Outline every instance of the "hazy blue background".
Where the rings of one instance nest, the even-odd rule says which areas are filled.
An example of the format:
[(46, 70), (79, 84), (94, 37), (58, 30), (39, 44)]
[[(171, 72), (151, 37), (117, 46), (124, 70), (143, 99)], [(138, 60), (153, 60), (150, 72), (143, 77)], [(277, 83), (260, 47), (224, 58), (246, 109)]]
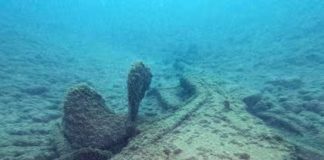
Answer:
[(151, 1), (145, 0), (96, 0), (92, 1), (82, 0), (50, 0), (46, 1), (34, 0), (19, 1), (11, 0), (0, 0), (1, 29), (2, 33), (10, 32), (14, 29), (58, 43), (66, 44), (73, 41), (72, 46), (78, 41), (83, 44), (98, 42), (124, 50), (141, 51), (147, 51), (153, 54), (160, 50), (170, 50), (194, 43), (206, 47), (213, 48), (214, 55), (224, 44), (248, 43), (252, 45), (251, 49), (260, 45), (270, 45), (275, 42), (291, 38), (302, 37), (321, 32), (324, 26), (323, 9), (323, 1), (319, 0), (242, 0), (238, 1), (226, 0), (158, 0)]

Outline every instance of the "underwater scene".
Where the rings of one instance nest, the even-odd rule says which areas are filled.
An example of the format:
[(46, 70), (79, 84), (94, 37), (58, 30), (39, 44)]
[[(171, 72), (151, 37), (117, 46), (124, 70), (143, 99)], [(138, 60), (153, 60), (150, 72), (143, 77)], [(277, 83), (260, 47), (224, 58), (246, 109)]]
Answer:
[(319, 0), (0, 0), (0, 160), (324, 160), (324, 0)]

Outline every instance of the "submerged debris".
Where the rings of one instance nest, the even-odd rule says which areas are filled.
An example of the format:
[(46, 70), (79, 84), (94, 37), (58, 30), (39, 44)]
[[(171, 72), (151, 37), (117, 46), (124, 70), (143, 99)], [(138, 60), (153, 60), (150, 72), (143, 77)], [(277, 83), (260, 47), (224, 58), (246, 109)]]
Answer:
[(64, 135), (72, 148), (77, 149), (87, 147), (98, 149), (103, 149), (118, 150), (120, 146), (126, 143), (128, 136), (125, 129), (125, 118), (121, 116), (116, 115), (107, 109), (104, 99), (95, 91), (91, 88), (84, 84), (82, 84), (72, 88), (68, 93), (64, 105), (63, 127), (63, 131)]
[(248, 96), (244, 98), (243, 97), (243, 102), (249, 107), (253, 107), (255, 105), (262, 99), (262, 95), (260, 94), (254, 94), (249, 96)]
[(183, 99), (187, 99), (194, 95), (195, 93), (196, 95), (196, 89), (194, 85), (186, 78), (183, 76), (182, 75), (179, 79), (179, 83), (181, 88), (180, 92), (178, 94), (179, 97)]
[(100, 94), (86, 84), (81, 84), (69, 90), (69, 91), (64, 102), (64, 113), (62, 121), (62, 125), (58, 125), (56, 139), (53, 143), (56, 147), (56, 151), (62, 160), (105, 160), (110, 158), (113, 153), (117, 153), (128, 143), (128, 139), (133, 136), (136, 130), (135, 125), (139, 104), (144, 97), (146, 91), (149, 87), (152, 75), (149, 69), (145, 67), (143, 63), (136, 63), (130, 71), (128, 79), (128, 89), (129, 111), (128, 117), (115, 114), (107, 107), (104, 100)]
[(247, 106), (246, 110), (252, 114), (258, 117), (263, 120), (267, 124), (280, 129), (285, 130), (291, 133), (298, 135), (303, 135), (303, 128), (296, 124), (291, 122), (287, 118), (281, 117), (274, 113), (270, 111), (277, 107), (275, 104), (265, 99), (260, 95), (262, 94), (254, 94), (243, 98), (243, 101)]
[(295, 152), (293, 154), (294, 158), (300, 160), (322, 160), (324, 159), (324, 155), (320, 152), (322, 151), (315, 150), (315, 149), (304, 146), (298, 145), (300, 146), (295, 145), (297, 146), (294, 146)]
[(232, 110), (231, 105), (229, 100), (226, 100), (223, 102), (224, 106), (223, 111), (227, 112)]
[(135, 133), (135, 121), (136, 121), (140, 103), (144, 97), (146, 92), (149, 88), (151, 82), (152, 76), (150, 69), (145, 66), (142, 62), (138, 62), (133, 65), (128, 75), (127, 88), (128, 86), (128, 109), (129, 113), (127, 123), (127, 132), (132, 135)]
[(112, 153), (108, 151), (96, 149), (90, 148), (84, 148), (77, 150), (60, 158), (59, 160), (107, 160), (112, 157)]
[(173, 110), (177, 108), (176, 107), (170, 104), (169, 105), (169, 101), (168, 103), (164, 97), (163, 98), (160, 92), (157, 88), (153, 88), (149, 90), (147, 94), (150, 96), (155, 97), (157, 100), (159, 106), (164, 110), (171, 110), (169, 109)]

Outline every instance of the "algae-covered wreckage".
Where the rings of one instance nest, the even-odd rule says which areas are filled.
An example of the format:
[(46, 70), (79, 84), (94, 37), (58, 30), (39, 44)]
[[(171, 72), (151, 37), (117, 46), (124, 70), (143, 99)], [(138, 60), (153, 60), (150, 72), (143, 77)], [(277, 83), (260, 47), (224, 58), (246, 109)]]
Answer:
[[(142, 63), (136, 63), (130, 70), (127, 83), (128, 91), (128, 115), (119, 115), (111, 111), (100, 94), (86, 84), (79, 85), (69, 90), (64, 103), (64, 115), (61, 124), (57, 125), (55, 139), (53, 143), (59, 160), (140, 160), (177, 159), (181, 160), (216, 159), (260, 159), (264, 160), (271, 159), (297, 159), (296, 148), (285, 141), (254, 116), (245, 111), (245, 105), (240, 99), (232, 97), (227, 91), (222, 90), (218, 82), (210, 82), (207, 78), (184, 75), (179, 76), (179, 84), (176, 88), (165, 90), (154, 88), (149, 88), (152, 76), (150, 70)], [(154, 98), (166, 113), (157, 118), (148, 120), (144, 118), (138, 119), (138, 112), (141, 101), (147, 91), (147, 97)], [(178, 99), (176, 103), (173, 98)]]

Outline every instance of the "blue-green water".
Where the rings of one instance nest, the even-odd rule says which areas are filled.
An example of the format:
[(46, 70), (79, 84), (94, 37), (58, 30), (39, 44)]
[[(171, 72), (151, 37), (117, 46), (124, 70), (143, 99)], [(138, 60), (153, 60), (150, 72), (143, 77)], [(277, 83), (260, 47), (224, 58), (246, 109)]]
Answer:
[[(231, 112), (253, 118), (284, 140), (280, 143), (293, 146), (291, 159), (323, 159), (324, 145), (324, 1), (319, 0), (153, 0), (37, 0), (0, 0), (0, 160), (55, 159), (62, 157), (53, 144), (53, 127), (62, 122), (64, 99), (68, 88), (80, 83), (86, 83), (101, 93), (108, 107), (117, 114), (127, 114), (127, 74), (132, 64), (137, 61), (142, 61), (150, 68), (153, 75), (151, 87), (160, 91), (162, 97), (177, 109), (171, 111), (163, 109), (163, 102), (156, 103), (151, 96), (146, 96), (141, 104), (139, 115), (143, 126), (150, 125), (151, 121), (157, 121), (160, 117), (173, 115), (181, 110), (182, 102), (190, 103), (176, 96), (170, 89), (179, 87), (179, 77), (190, 77), (203, 86), (212, 90), (224, 90), (224, 92), (214, 92), (226, 98), (232, 98), (229, 102), (233, 108), (230, 113), (224, 112), (225, 116), (235, 117)], [(197, 147), (193, 144), (182, 147), (183, 152), (179, 155), (166, 156), (170, 159), (185, 159), (186, 149)], [(254, 94), (260, 95), (255, 105), (243, 100)], [(258, 154), (251, 151), (249, 159), (258, 159)], [(251, 123), (251, 128), (258, 128), (258, 123)], [(214, 148), (205, 154), (215, 152), (220, 148)], [(126, 149), (114, 155), (129, 153)], [(232, 159), (228, 154), (219, 159)], [(202, 159), (207, 157), (198, 154), (196, 159)], [(207, 100), (205, 106), (219, 108), (223, 106), (209, 106)], [(220, 113), (214, 113), (212, 117), (220, 117)], [(206, 159), (216, 159), (210, 155)], [(228, 149), (229, 155), (234, 155)], [(168, 159), (162, 156), (160, 159)]]

